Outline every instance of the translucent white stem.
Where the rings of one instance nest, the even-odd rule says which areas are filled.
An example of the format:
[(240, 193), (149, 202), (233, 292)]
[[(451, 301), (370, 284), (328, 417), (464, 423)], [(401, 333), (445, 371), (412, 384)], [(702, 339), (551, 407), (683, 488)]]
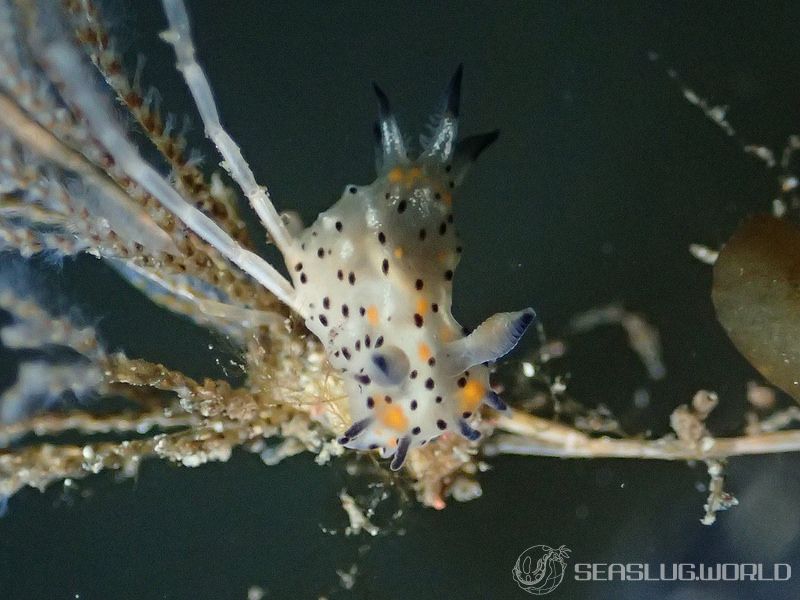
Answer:
[(104, 97), (89, 83), (92, 79), (85, 69), (75, 49), (63, 39), (58, 39), (42, 48), (44, 61), (61, 84), (63, 93), (68, 100), (79, 108), (92, 134), (102, 144), (115, 160), (116, 164), (174, 214), (190, 229), (263, 285), (283, 302), (296, 311), (294, 290), (290, 284), (278, 271), (259, 256), (241, 247), (211, 219), (182, 198), (158, 172), (142, 159), (134, 145), (127, 139), (122, 129), (115, 119)]
[(214, 143), (225, 160), (225, 165), (231, 176), (241, 188), (280, 251), (286, 256), (292, 243), (289, 233), (272, 203), (266, 189), (258, 184), (251, 169), (243, 157), (239, 148), (228, 133), (223, 129), (208, 80), (195, 58), (195, 50), (192, 40), (187, 12), (183, 0), (163, 0), (164, 9), (171, 29), (162, 34), (162, 38), (174, 47), (177, 59), (177, 67), (183, 75), (194, 99), (205, 127), (206, 134)]

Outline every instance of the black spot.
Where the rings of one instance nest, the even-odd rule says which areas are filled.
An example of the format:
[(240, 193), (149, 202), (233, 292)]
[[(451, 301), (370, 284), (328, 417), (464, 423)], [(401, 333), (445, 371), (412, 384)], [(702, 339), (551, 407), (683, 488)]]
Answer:
[(462, 413), (462, 417), (465, 419), (467, 419), (471, 417), (472, 415), (472, 413), (468, 411), (466, 411)]
[(436, 422), (437, 426), (440, 430), (445, 430), (447, 427), (447, 425), (445, 421), (440, 419)]
[(436, 192), (434, 196), (436, 198), (434, 199), (440, 200), (441, 198), (441, 194), (438, 192)]
[(369, 348), (371, 347), (371, 339), (369, 335), (366, 335), (364, 340), (365, 344), (366, 347)]
[(346, 318), (349, 316), (349, 309), (347, 305), (345, 304), (346, 305), (342, 305), (341, 311), (343, 316)]
[(381, 244), (385, 244), (386, 240), (386, 236), (385, 235), (382, 231), (378, 233), (378, 237), (379, 241)]
[(387, 404), (391, 404), (392, 402), (392, 397), (387, 395), (384, 399)]
[(350, 193), (355, 194), (357, 192), (357, 188), (355, 186), (351, 186), (349, 189)]
[(419, 328), (423, 327), (424, 321), (422, 315), (418, 313), (414, 313), (414, 319), (415, 325)]
[(437, 303), (433, 303), (431, 307), (433, 312), (436, 313), (438, 313), (439, 309), (439, 307)]
[(322, 303), (325, 310), (326, 308), (326, 310), (330, 308), (330, 301), (329, 297), (324, 297)]
[(405, 211), (407, 207), (407, 203), (406, 200), (402, 200), (398, 203), (397, 210), (399, 214), (401, 214)]
[(439, 227), (439, 233), (440, 235), (444, 235), (446, 233), (447, 229), (447, 224), (444, 222), (442, 222)]
[(416, 290), (422, 290), (424, 285), (424, 283), (422, 279), (417, 279), (415, 283)]
[(306, 247), (306, 244), (305, 243), (301, 243), (301, 250), (305, 251)]
[(410, 407), (412, 411), (417, 409), (418, 405), (418, 404), (417, 400), (412, 400), (410, 404)]
[(364, 314), (365, 316), (366, 310), (363, 306), (359, 308), (359, 313), (363, 318)]
[(372, 409), (374, 406), (374, 401), (373, 397), (367, 397), (366, 404), (369, 409)]
[(445, 168), (445, 172), (449, 172), (448, 173), (452, 170), (452, 165), (448, 164)]
[(317, 254), (319, 258), (323, 258), (325, 254), (325, 253), (324, 249), (320, 247), (317, 252)]
[(305, 273), (301, 273), (300, 278), (301, 283), (305, 284), (306, 282), (307, 284), (307, 278)]
[(422, 228), (419, 233), (419, 239), (424, 241), (426, 239), (427, 233), (425, 228)]
[(453, 277), (453, 271), (451, 270), (446, 270), (444, 276), (446, 281), (452, 281)]
[(356, 380), (360, 382), (361, 384), (365, 385), (369, 385), (371, 382), (371, 378), (367, 375), (358, 375), (357, 377), (356, 375)]
[(303, 269), (303, 266), (301, 262), (299, 262), (295, 265), (294, 269), (299, 272), (300, 271)]
[(425, 386), (428, 390), (432, 390), (434, 387), (434, 381), (432, 378), (428, 378), (425, 382)]
[(360, 351), (361, 349), (361, 341), (359, 340), (357, 340), (354, 345), (356, 351)]
[(348, 280), (351, 285), (353, 285), (355, 284), (356, 278), (354, 272), (350, 272), (348, 275)]
[(375, 443), (371, 444), (367, 447), (371, 450), (374, 450), (378, 448), (379, 447), (378, 444), (373, 444)]
[(328, 323), (327, 318), (325, 315), (321, 314), (319, 315), (319, 319), (320, 323), (324, 326), (327, 326)]
[(436, 362), (436, 361), (434, 357), (430, 357), (427, 362), (430, 367), (431, 367), (435, 366)]
[(455, 187), (455, 182), (452, 180), (448, 182), (449, 187), (452, 189)]
[(463, 377), (458, 379), (457, 384), (459, 388), (463, 388), (465, 387), (467, 382), (466, 378)]
[(389, 264), (388, 259), (384, 259), (382, 263), (382, 271), (385, 275), (388, 274), (389, 266)]
[(350, 360), (351, 356), (351, 354), (348, 348), (347, 347), (343, 347), (342, 349), (342, 353), (345, 358), (345, 359)]
[(413, 379), (415, 379), (418, 375), (418, 371), (416, 370), (412, 370), (410, 374), (410, 378)]
[(384, 340), (383, 336), (379, 336), (376, 341), (375, 344), (375, 348), (379, 348), (383, 345), (384, 341)]
[(454, 217), (452, 213), (448, 215), (447, 220), (448, 223), (452, 224), (454, 220)]
[(337, 231), (341, 232), (343, 228), (343, 225), (341, 221), (337, 221), (335, 224), (335, 227)]
[(337, 277), (339, 280), (343, 280), (343, 272), (340, 268), (340, 270), (337, 270)]
[(421, 431), (420, 427), (414, 427), (412, 430), (412, 434), (414, 435), (418, 435)]
[(458, 253), (462, 253), (463, 249), (461, 246), (457, 246), (456, 248), (456, 252)]
[(437, 396), (435, 399), (435, 402), (438, 404), (442, 403), (443, 399), (441, 396)]
[(388, 199), (390, 198), (390, 194), (391, 193), (387, 192), (385, 194), (385, 199), (389, 200)]
[(341, 356), (340, 355), (340, 350), (339, 352), (338, 350), (334, 352), (334, 356), (337, 357)]

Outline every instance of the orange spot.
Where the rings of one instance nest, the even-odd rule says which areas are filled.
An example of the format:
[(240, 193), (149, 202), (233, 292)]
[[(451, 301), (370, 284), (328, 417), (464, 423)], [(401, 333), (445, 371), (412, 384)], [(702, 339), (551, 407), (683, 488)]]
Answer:
[(367, 310), (367, 318), (370, 325), (375, 326), (378, 324), (379, 318), (379, 313), (377, 308), (375, 305), (371, 305)]
[(449, 206), (451, 205), (453, 200), (452, 196), (453, 195), (448, 192), (446, 192), (442, 194), (442, 199), (445, 204)]
[(396, 168), (391, 170), (388, 174), (388, 180), (392, 183), (396, 183), (400, 182), (403, 178), (403, 172), (400, 168)]
[(446, 263), (450, 257), (450, 253), (446, 250), (440, 250), (437, 254), (436, 256), (437, 260), (441, 263)]
[(452, 330), (447, 326), (443, 325), (439, 330), (439, 335), (440, 339), (444, 342), (448, 342), (454, 340), (454, 334)]
[(423, 342), (418, 345), (418, 353), (422, 361), (426, 362), (432, 357), (432, 352), (430, 348), (426, 343)]
[(422, 297), (417, 300), (416, 307), (416, 312), (421, 315), (423, 315), (427, 312), (428, 308), (428, 304), (426, 300)]
[(460, 405), (462, 412), (473, 412), (479, 405), (485, 394), (485, 387), (479, 382), (475, 380), (470, 380), (462, 390), (461, 395)]
[(402, 408), (396, 405), (388, 405), (383, 410), (379, 416), (380, 422), (385, 426), (396, 431), (405, 431), (408, 427), (408, 420)]
[(413, 167), (408, 171), (406, 181), (407, 184), (413, 184), (415, 180), (419, 179), (422, 174), (421, 168), (417, 167)]
[(404, 251), (402, 247), (397, 247), (394, 251), (394, 255), (397, 259), (401, 259), (403, 257)]

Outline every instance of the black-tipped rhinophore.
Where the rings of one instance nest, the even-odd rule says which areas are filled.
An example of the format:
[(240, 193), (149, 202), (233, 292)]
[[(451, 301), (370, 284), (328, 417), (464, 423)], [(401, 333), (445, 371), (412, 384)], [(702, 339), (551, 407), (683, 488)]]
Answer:
[(379, 108), (379, 119), (384, 120), (392, 116), (390, 105), (388, 98), (384, 91), (374, 82), (372, 82), (373, 89), (378, 100)]
[(475, 135), (467, 137), (457, 142), (452, 160), (451, 174), (456, 185), (460, 185), (470, 167), (484, 151), (487, 148), (499, 138), (499, 130), (495, 130), (490, 132)]
[(464, 138), (457, 143), (454, 156), (454, 160), (461, 159), (473, 162), (481, 155), (484, 150), (498, 139), (500, 133), (499, 129), (488, 132), (474, 135)]
[(376, 158), (379, 168), (392, 168), (395, 164), (407, 161), (407, 154), (403, 137), (396, 120), (392, 112), (388, 98), (381, 88), (373, 81), (373, 88), (377, 96), (379, 109), (379, 118), (375, 133), (378, 143), (379, 152)]
[(423, 152), (421, 157), (443, 164), (449, 162), (454, 153), (458, 128), (458, 118), (460, 109), (461, 87), (463, 72), (463, 65), (459, 65), (448, 85), (445, 94), (442, 113), (434, 125), (431, 136), (423, 139)]
[(390, 470), (396, 471), (401, 468), (405, 461), (408, 450), (410, 446), (411, 439), (408, 435), (400, 439), (392, 460), (390, 466)]
[(459, 64), (447, 87), (446, 94), (446, 103), (445, 108), (446, 112), (450, 113), (453, 117), (458, 118), (460, 111), (461, 89), (463, 73), (463, 64)]

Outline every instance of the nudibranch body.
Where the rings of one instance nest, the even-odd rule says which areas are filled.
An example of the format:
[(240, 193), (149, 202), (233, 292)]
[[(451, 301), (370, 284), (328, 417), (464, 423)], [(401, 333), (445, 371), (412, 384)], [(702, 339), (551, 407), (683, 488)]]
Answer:
[(496, 132), (456, 140), (461, 71), (460, 67), (449, 85), (442, 113), (418, 156), (411, 158), (384, 93), (376, 86), (380, 108), (376, 132), (379, 177), (368, 186), (347, 185), (340, 200), (304, 230), (294, 221), (294, 241), (285, 258), (294, 283), (296, 305), (302, 309), (307, 327), (324, 343), (331, 364), (343, 374), (349, 395), (353, 424), (339, 441), (346, 446), (361, 449), (381, 449), (383, 456), (393, 456), (391, 468), (399, 469), (408, 451), (452, 429), (472, 441), (480, 435), (470, 424), (482, 403), (502, 411), (506, 404), (490, 389), (488, 364), (511, 351), (535, 316), (531, 309), (494, 315), (468, 335), (451, 314), (452, 282), (461, 251), (454, 225), (452, 194), (477, 156), (498, 136)]

